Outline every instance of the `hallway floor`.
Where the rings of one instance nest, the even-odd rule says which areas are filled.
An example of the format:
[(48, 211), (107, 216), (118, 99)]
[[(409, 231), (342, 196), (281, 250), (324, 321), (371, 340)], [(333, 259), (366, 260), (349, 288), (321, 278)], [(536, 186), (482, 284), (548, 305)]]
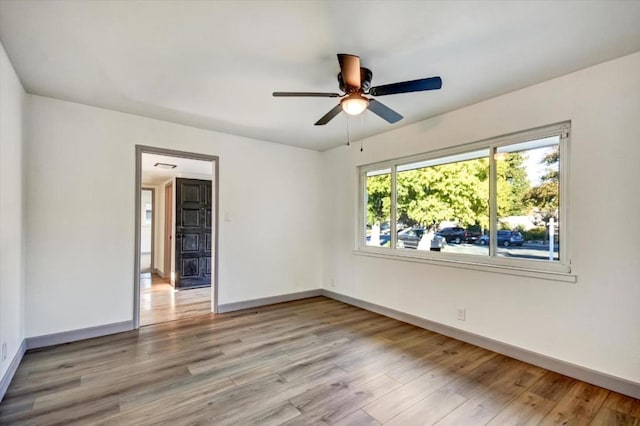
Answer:
[(142, 326), (207, 314), (211, 312), (211, 287), (191, 289), (176, 291), (169, 281), (156, 274), (145, 273), (141, 275), (140, 288), (141, 288), (140, 303), (140, 325)]

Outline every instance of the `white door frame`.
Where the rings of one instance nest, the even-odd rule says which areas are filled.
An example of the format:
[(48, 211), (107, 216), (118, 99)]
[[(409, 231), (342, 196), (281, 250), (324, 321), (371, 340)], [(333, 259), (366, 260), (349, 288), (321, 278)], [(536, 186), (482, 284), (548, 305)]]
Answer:
[(133, 321), (134, 330), (140, 328), (140, 268), (141, 232), (141, 221), (140, 208), (141, 210), (142, 167), (141, 162), (143, 153), (163, 155), (191, 159), (208, 161), (212, 162), (214, 169), (212, 175), (213, 184), (212, 184), (214, 207), (212, 210), (213, 217), (213, 227), (214, 237), (212, 241), (212, 248), (213, 264), (214, 270), (212, 274), (211, 293), (211, 311), (218, 314), (218, 262), (219, 206), (219, 157), (205, 154), (187, 152), (148, 146), (136, 145), (135, 204), (135, 239), (134, 284), (134, 298)]

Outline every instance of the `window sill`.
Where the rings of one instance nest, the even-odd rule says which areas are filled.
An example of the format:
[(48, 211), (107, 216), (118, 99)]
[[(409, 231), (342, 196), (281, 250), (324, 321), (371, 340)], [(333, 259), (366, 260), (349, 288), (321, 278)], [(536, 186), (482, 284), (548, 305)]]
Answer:
[(577, 275), (566, 272), (562, 272), (539, 269), (519, 267), (454, 259), (448, 258), (438, 259), (431, 257), (427, 257), (423, 254), (417, 254), (401, 252), (387, 253), (374, 249), (363, 249), (359, 250), (355, 249), (352, 254), (362, 256), (373, 257), (399, 261), (421, 263), (449, 267), (453, 267), (501, 274), (530, 277), (541, 279), (573, 283), (577, 283)]

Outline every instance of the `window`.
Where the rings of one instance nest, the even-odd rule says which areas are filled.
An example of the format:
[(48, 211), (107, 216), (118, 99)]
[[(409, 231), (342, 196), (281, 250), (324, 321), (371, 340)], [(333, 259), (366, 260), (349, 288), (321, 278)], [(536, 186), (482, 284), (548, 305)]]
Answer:
[(504, 146), (496, 148), (495, 160), (497, 175), (496, 197), (497, 201), (497, 251), (499, 255), (523, 258), (547, 260), (557, 262), (559, 258), (559, 164), (560, 135)]
[(566, 182), (565, 169), (570, 123), (564, 123), (479, 142), (456, 148), (360, 167), (361, 180), (360, 227), (358, 247), (361, 251), (407, 257), (471, 263), (556, 272), (569, 272), (568, 258), (563, 231), (566, 227)]
[(390, 247), (390, 220), (391, 198), (391, 170), (388, 169), (370, 171), (366, 173), (365, 189), (366, 221), (366, 239), (365, 244), (375, 246)]
[[(489, 222), (489, 206), (488, 202), (489, 188), (488, 148), (456, 155), (396, 165), (396, 229), (400, 230), (396, 247), (400, 249), (414, 249), (431, 251), (433, 238), (441, 240), (439, 246), (437, 240), (433, 248), (440, 247), (442, 251), (486, 256), (489, 251), (481, 249), (470, 250), (467, 243), (474, 242), (473, 236), (478, 237), (482, 228), (487, 229)], [(406, 233), (409, 229), (417, 230), (423, 238), (417, 243), (405, 239)]]

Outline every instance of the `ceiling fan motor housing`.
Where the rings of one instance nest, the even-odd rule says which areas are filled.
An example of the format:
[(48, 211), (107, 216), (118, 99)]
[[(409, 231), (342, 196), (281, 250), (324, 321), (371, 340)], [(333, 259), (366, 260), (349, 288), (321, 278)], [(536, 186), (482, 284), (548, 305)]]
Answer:
[(339, 89), (343, 92), (348, 94), (351, 93), (361, 91), (365, 94), (371, 86), (372, 77), (373, 75), (372, 71), (367, 68), (362, 67), (360, 68), (361, 78), (361, 88), (355, 88), (347, 87), (344, 82), (343, 77), (341, 71), (337, 77), (339, 85)]

